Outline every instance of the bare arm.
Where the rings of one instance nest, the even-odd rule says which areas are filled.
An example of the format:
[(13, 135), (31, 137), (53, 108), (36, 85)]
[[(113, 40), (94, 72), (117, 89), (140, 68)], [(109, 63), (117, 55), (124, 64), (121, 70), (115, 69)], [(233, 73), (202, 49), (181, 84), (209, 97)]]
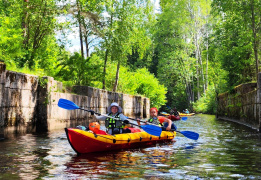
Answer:
[(166, 118), (165, 117), (164, 122), (167, 122), (168, 124), (168, 128), (167, 126), (166, 130), (170, 130), (171, 128), (172, 121), (170, 119)]

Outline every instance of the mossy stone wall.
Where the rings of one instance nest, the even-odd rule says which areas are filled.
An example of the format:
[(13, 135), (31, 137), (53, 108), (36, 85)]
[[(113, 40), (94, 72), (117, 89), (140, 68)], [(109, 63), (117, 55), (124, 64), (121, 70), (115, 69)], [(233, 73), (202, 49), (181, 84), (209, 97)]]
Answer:
[[(219, 93), (218, 99), (218, 103), (217, 118), (222, 119), (229, 120), (243, 124), (259, 131), (261, 130), (260, 108), (261, 102), (259, 97), (258, 99), (258, 97), (260, 93), (260, 87), (259, 89), (257, 83), (248, 83), (246, 84), (242, 84), (234, 88), (232, 92), (228, 92), (220, 94)], [(260, 79), (259, 77), (259, 82), (261, 79), (261, 77)], [(260, 73), (259, 76), (260, 77)]]

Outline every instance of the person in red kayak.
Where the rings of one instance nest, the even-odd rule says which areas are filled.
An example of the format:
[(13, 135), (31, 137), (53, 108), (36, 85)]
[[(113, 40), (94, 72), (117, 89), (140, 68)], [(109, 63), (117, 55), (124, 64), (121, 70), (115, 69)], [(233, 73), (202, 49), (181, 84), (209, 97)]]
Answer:
[(177, 110), (175, 106), (170, 112), (170, 115), (179, 116), (179, 112)]
[[(157, 108), (154, 107), (150, 109), (150, 118), (146, 121), (149, 123), (157, 125), (162, 126), (162, 130), (175, 130), (177, 129), (175, 125), (174, 124), (171, 120), (167, 118), (162, 116), (158, 116), (158, 112)], [(140, 121), (138, 119), (137, 123), (140, 125)]]
[[(117, 104), (119, 103), (113, 102), (108, 108), (108, 112), (107, 116), (102, 116), (104, 115), (98, 116), (97, 116), (93, 113), (95, 116), (97, 120), (101, 121), (105, 121), (105, 126), (107, 129), (107, 133), (113, 135), (113, 134), (130, 133), (131, 131), (130, 129), (126, 128), (124, 129), (125, 124), (127, 124), (130, 122), (126, 119), (128, 118), (122, 114), (122, 108)], [(108, 117), (109, 116), (111, 117)]]
[(172, 119), (170, 120), (175, 121), (180, 120), (180, 116), (179, 113), (175, 107), (172, 109), (171, 108), (170, 115), (169, 114), (168, 119)]

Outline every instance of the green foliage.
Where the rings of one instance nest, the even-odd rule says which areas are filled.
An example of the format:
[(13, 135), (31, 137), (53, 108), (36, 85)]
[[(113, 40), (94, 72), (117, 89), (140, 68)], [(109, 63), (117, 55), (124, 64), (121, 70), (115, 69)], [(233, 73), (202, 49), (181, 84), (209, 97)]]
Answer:
[(214, 85), (211, 85), (206, 92), (197, 102), (193, 103), (193, 110), (198, 113), (216, 114), (217, 106), (217, 101), (216, 99), (217, 93)]
[(59, 72), (54, 76), (63, 81), (71, 81), (76, 85), (82, 85), (91, 86), (95, 85), (91, 81), (96, 81), (101, 79), (102, 75), (102, 62), (100, 58), (96, 55), (92, 53), (92, 56), (85, 59), (83, 59), (79, 53), (75, 52), (72, 56), (69, 56), (69, 54), (63, 56), (58, 66)]
[[(135, 71), (130, 71), (128, 68), (121, 66), (120, 77), (119, 81), (118, 92), (121, 92), (126, 94), (139, 95), (146, 96), (144, 97), (150, 98), (151, 104), (151, 106), (159, 108), (160, 107), (166, 103), (166, 88), (162, 85), (161, 85), (155, 76), (149, 72), (146, 68), (138, 69)], [(106, 78), (106, 85), (107, 89), (111, 91), (113, 87), (114, 83), (114, 77), (116, 70), (117, 69), (116, 64), (109, 64), (107, 73)], [(96, 86), (97, 88), (101, 88), (101, 84), (98, 85), (100, 86)]]
[(57, 26), (56, 19), (57, 11), (56, 0), (47, 0), (43, 1), (39, 0), (31, 1), (19, 1), (13, 0), (11, 1), (2, 1), (0, 4), (0, 9), (1, 13), (0, 18), (0, 59), (4, 60), (8, 69), (31, 74), (53, 76), (56, 72), (57, 61), (61, 47), (58, 46), (55, 36), (55, 30)]
[[(133, 81), (127, 82), (125, 86), (127, 88), (134, 84), (135, 83), (136, 88), (133, 90), (138, 94), (143, 95), (149, 98), (150, 98), (151, 103), (151, 106), (159, 108), (160, 107), (166, 103), (166, 99), (165, 95), (167, 92), (165, 87), (159, 83), (159, 82), (155, 77), (155, 76), (149, 73), (147, 69), (143, 68), (144, 69), (138, 69), (133, 76)], [(129, 77), (127, 75), (125, 80), (129, 79)]]
[(23, 39), (21, 35), (22, 33), (22, 29), (18, 28), (17, 27), (17, 23), (21, 23), (20, 22), (17, 18), (18, 17), (10, 17), (6, 16), (3, 14), (1, 14), (0, 17), (0, 59), (4, 60), (8, 65), (10, 65), (14, 63), (14, 59), (17, 58), (21, 58), (25, 54), (22, 48), (22, 43)]
[[(252, 46), (256, 43), (260, 42), (260, 30), (257, 29), (258, 24), (260, 24), (260, 10), (261, 6), (260, 1), (256, 0), (250, 1), (241, 1), (231, 0), (224, 3), (220, 0), (214, 0), (212, 4), (213, 9), (212, 13), (215, 17), (216, 23), (214, 27), (213, 42), (213, 47), (216, 51), (215, 56), (217, 56), (223, 67), (228, 73), (227, 80), (228, 85), (232, 87), (236, 85), (254, 80), (256, 80), (254, 47)], [(253, 33), (254, 31), (257, 33), (255, 38)]]
[[(197, 79), (199, 82), (199, 77), (197, 77), (198, 58), (195, 55), (197, 47), (194, 38), (198, 40), (203, 38), (198, 35), (201, 28), (194, 25), (199, 23), (204, 24), (202, 19), (198, 18), (196, 24), (195, 20), (195, 16), (201, 16), (195, 13), (200, 12), (199, 9), (204, 9), (202, 2), (192, 1), (174, 0), (176, 1), (163, 1), (162, 6), (163, 12), (159, 15), (154, 34), (155, 51), (155, 55), (153, 58), (154, 63), (157, 64), (157, 70), (153, 64), (150, 70), (155, 73), (159, 79), (168, 89), (167, 97), (169, 106), (176, 107), (179, 109), (184, 109), (189, 107), (190, 102), (194, 102), (194, 93), (198, 91), (203, 91), (196, 85)], [(200, 74), (203, 74), (202, 70)], [(206, 82), (201, 82), (202, 84)]]
[[(10, 70), (42, 76), (49, 75), (61, 81), (70, 88), (74, 85), (83, 85), (106, 89), (111, 91), (117, 88), (118, 92), (129, 94), (147, 96), (151, 101), (151, 106), (160, 107), (166, 105), (177, 107), (180, 111), (186, 108), (191, 108), (191, 102), (195, 111), (206, 113), (215, 113), (216, 104), (215, 99), (216, 94), (226, 91), (233, 91), (234, 86), (244, 82), (255, 81), (260, 57), (260, 40), (261, 4), (259, 0), (243, 1), (231, 0), (227, 1), (219, 0), (202, 0), (160, 0), (161, 12), (156, 15), (151, 0), (139, 1), (131, 0), (127, 1), (99, 0), (88, 1), (84, 0), (71, 1), (43, 0), (25, 1), (5, 0), (0, 2), (0, 60), (4, 60)], [(85, 45), (80, 53), (71, 54), (65, 48), (68, 42), (61, 37), (67, 37), (75, 25), (82, 36), (81, 44)], [(69, 17), (70, 21), (59, 23), (62, 17)], [(56, 36), (57, 31), (62, 32), (63, 36)], [(86, 48), (86, 54), (82, 53)]]

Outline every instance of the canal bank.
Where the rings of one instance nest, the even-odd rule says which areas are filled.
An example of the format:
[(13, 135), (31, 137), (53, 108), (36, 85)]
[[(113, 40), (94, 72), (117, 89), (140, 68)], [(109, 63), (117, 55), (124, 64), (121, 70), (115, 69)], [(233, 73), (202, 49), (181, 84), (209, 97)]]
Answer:
[(116, 102), (123, 107), (123, 112), (126, 116), (133, 117), (137, 116), (141, 117), (145, 117), (149, 114), (150, 100), (144, 97), (112, 92), (87, 86), (73, 86), (71, 92), (68, 93), (62, 83), (56, 80), (52, 77), (40, 77), (6, 70), (6, 65), (2, 62), (0, 62), (0, 139), (9, 134), (17, 133), (40, 132), (46, 132), (55, 129), (61, 129), (67, 127), (72, 127), (80, 124), (83, 125), (88, 125), (89, 121), (90, 113), (80, 110), (74, 110), (70, 111), (58, 107), (58, 102), (60, 98), (68, 99), (84, 109), (91, 109), (97, 112), (106, 113), (106, 109), (112, 102)]
[(258, 79), (257, 83), (250, 83), (242, 84), (236, 87), (230, 92), (223, 93), (218, 95), (218, 105), (216, 117), (220, 119), (231, 121), (241, 124), (242, 124), (258, 131), (261, 132), (261, 73), (258, 74)]

